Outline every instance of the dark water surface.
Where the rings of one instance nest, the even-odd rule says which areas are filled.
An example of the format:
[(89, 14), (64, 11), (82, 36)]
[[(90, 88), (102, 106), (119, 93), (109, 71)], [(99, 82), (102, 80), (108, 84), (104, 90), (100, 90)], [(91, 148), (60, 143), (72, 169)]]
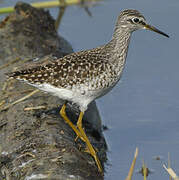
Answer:
[[(69, 7), (66, 12), (59, 30), (59, 33), (71, 43), (75, 51), (92, 48), (105, 43), (111, 38), (117, 16), (122, 9), (133, 8), (142, 12), (148, 21), (150, 23), (170, 35), (169, 39), (152, 32), (142, 30), (133, 33), (129, 50), (126, 67), (124, 71), (122, 79), (112, 91), (112, 92), (97, 101), (103, 123), (109, 127), (109, 130), (104, 133), (109, 147), (109, 166), (105, 167), (107, 172), (105, 178), (107, 180), (125, 179), (127, 175), (133, 156), (136, 146), (139, 147), (139, 156), (137, 160), (136, 169), (139, 169), (142, 165), (142, 159), (144, 159), (148, 167), (155, 171), (148, 178), (148, 180), (162, 180), (169, 179), (168, 175), (163, 168), (162, 164), (167, 162), (168, 151), (171, 155), (171, 165), (179, 176), (179, 81), (179, 60), (178, 56), (179, 50), (179, 1), (175, 0), (171, 1), (167, 0), (152, 0), (148, 1), (142, 0), (110, 0), (106, 0), (101, 2), (99, 6), (91, 8), (92, 18), (88, 17), (84, 10), (76, 6)], [(138, 180), (143, 179), (142, 174), (135, 173), (133, 179)], [(53, 16), (56, 17), (58, 8), (50, 9)], [(1, 7), (12, 3), (12, 1), (4, 1)], [(161, 160), (154, 160), (154, 156), (162, 156)]]

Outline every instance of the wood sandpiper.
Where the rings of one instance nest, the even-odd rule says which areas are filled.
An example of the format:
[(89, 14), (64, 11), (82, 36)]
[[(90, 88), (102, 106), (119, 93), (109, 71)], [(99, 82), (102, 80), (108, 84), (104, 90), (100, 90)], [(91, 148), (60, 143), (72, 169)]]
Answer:
[(147, 29), (158, 33), (167, 37), (169, 36), (156, 28), (146, 23), (146, 20), (142, 14), (136, 10), (123, 10), (118, 17), (114, 32), (111, 40), (106, 44), (90, 50), (86, 50), (70, 54), (62, 58), (57, 59), (53, 61), (49, 60), (49, 63), (38, 65), (32, 68), (28, 68), (8, 74), (9, 77), (23, 81), (43, 91), (47, 92), (64, 100), (73, 102), (79, 106), (80, 112), (76, 126), (70, 121), (65, 112), (66, 104), (63, 105), (60, 111), (61, 115), (74, 131), (79, 138), (86, 143), (87, 149), (94, 159), (99, 171), (104, 172), (95, 150), (91, 144), (82, 126), (82, 120), (84, 113), (87, 109), (89, 103), (109, 92), (116, 84), (120, 79), (125, 64), (131, 33), (139, 29)]

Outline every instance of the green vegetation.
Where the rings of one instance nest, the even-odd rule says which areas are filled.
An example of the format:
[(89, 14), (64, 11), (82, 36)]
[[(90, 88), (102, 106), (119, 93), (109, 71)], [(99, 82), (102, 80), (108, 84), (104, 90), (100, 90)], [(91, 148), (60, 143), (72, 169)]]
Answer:
[[(54, 0), (56, 1), (49, 1), (41, 2), (31, 3), (32, 6), (38, 8), (46, 8), (59, 7), (64, 6), (64, 2), (59, 0)], [(76, 5), (81, 3), (82, 5), (83, 1), (79, 0), (65, 0), (65, 6)], [(0, 8), (0, 14), (10, 13), (14, 11), (14, 7), (3, 7), (5, 8)], [(86, 0), (86, 2), (94, 2), (99, 1), (101, 0)]]

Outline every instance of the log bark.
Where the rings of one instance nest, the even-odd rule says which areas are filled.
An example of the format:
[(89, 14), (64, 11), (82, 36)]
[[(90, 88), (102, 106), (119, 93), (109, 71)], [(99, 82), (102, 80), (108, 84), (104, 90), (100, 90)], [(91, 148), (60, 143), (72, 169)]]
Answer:
[[(0, 179), (14, 180), (19, 179), (28, 180), (33, 179), (68, 180), (66, 179), (92, 180), (104, 179), (102, 175), (98, 172), (96, 165), (93, 159), (89, 154), (84, 152), (85, 146), (83, 142), (79, 140), (75, 141), (75, 134), (59, 115), (59, 111), (64, 101), (41, 92), (39, 92), (29, 98), (0, 112)], [(17, 81), (7, 81), (5, 73), (10, 72), (16, 68), (21, 67), (24, 62), (33, 63), (34, 58), (52, 56), (61, 57), (73, 51), (68, 42), (63, 38), (57, 34), (54, 26), (55, 22), (47, 11), (40, 9), (36, 9), (25, 3), (18, 3), (15, 7), (15, 12), (7, 16), (0, 24), (0, 77), (1, 75), (0, 84), (1, 91), (0, 94), (0, 103), (5, 103), (1, 108), (26, 95), (34, 89), (30, 86)], [(103, 136), (100, 117), (95, 102), (93, 102), (86, 113), (83, 121), (83, 125), (88, 136), (93, 145), (98, 151), (98, 155), (103, 165), (106, 160), (106, 152), (107, 148), (105, 140)], [(75, 123), (79, 112), (71, 103), (68, 103), (67, 109), (67, 113), (70, 119)], [(37, 107), (40, 109), (24, 111), (28, 107)], [(40, 58), (38, 61), (42, 62), (44, 58)]]

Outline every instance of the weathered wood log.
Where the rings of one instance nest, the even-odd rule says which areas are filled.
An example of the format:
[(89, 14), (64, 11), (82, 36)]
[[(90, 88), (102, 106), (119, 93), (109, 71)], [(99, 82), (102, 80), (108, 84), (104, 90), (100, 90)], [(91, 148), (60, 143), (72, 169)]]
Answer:
[[(64, 101), (41, 92), (39, 92), (29, 98), (5, 110), (0, 112), (0, 179), (14, 180), (21, 179), (41, 179), (62, 180), (73, 179), (88, 180), (92, 179), (94, 180), (103, 179), (103, 175), (98, 172), (95, 162), (90, 155), (84, 152), (85, 146), (79, 139), (75, 142), (75, 134), (59, 115), (59, 111)], [(0, 73), (1, 77), (0, 82), (0, 104), (4, 102), (8, 104), (26, 95), (29, 89), (29, 92), (34, 89), (30, 86), (17, 81), (6, 81), (5, 73), (13, 70), (14, 68), (21, 67), (25, 60), (32, 59), (37, 57), (50, 56), (49, 54), (60, 57), (72, 52), (72, 49), (68, 42), (58, 35), (54, 25), (55, 21), (50, 16), (48, 11), (36, 9), (25, 3), (18, 3), (15, 7), (15, 12), (6, 17), (0, 24)], [(106, 153), (107, 147), (102, 132), (100, 117), (95, 102), (93, 102), (86, 113), (83, 122), (86, 133), (94, 146), (98, 151), (98, 155), (103, 165), (106, 160)], [(67, 113), (70, 118), (75, 124), (78, 112), (70, 102), (67, 108)], [(38, 107), (35, 109), (25, 111), (24, 109), (28, 107)], [(27, 61), (32, 63), (32, 60)]]

